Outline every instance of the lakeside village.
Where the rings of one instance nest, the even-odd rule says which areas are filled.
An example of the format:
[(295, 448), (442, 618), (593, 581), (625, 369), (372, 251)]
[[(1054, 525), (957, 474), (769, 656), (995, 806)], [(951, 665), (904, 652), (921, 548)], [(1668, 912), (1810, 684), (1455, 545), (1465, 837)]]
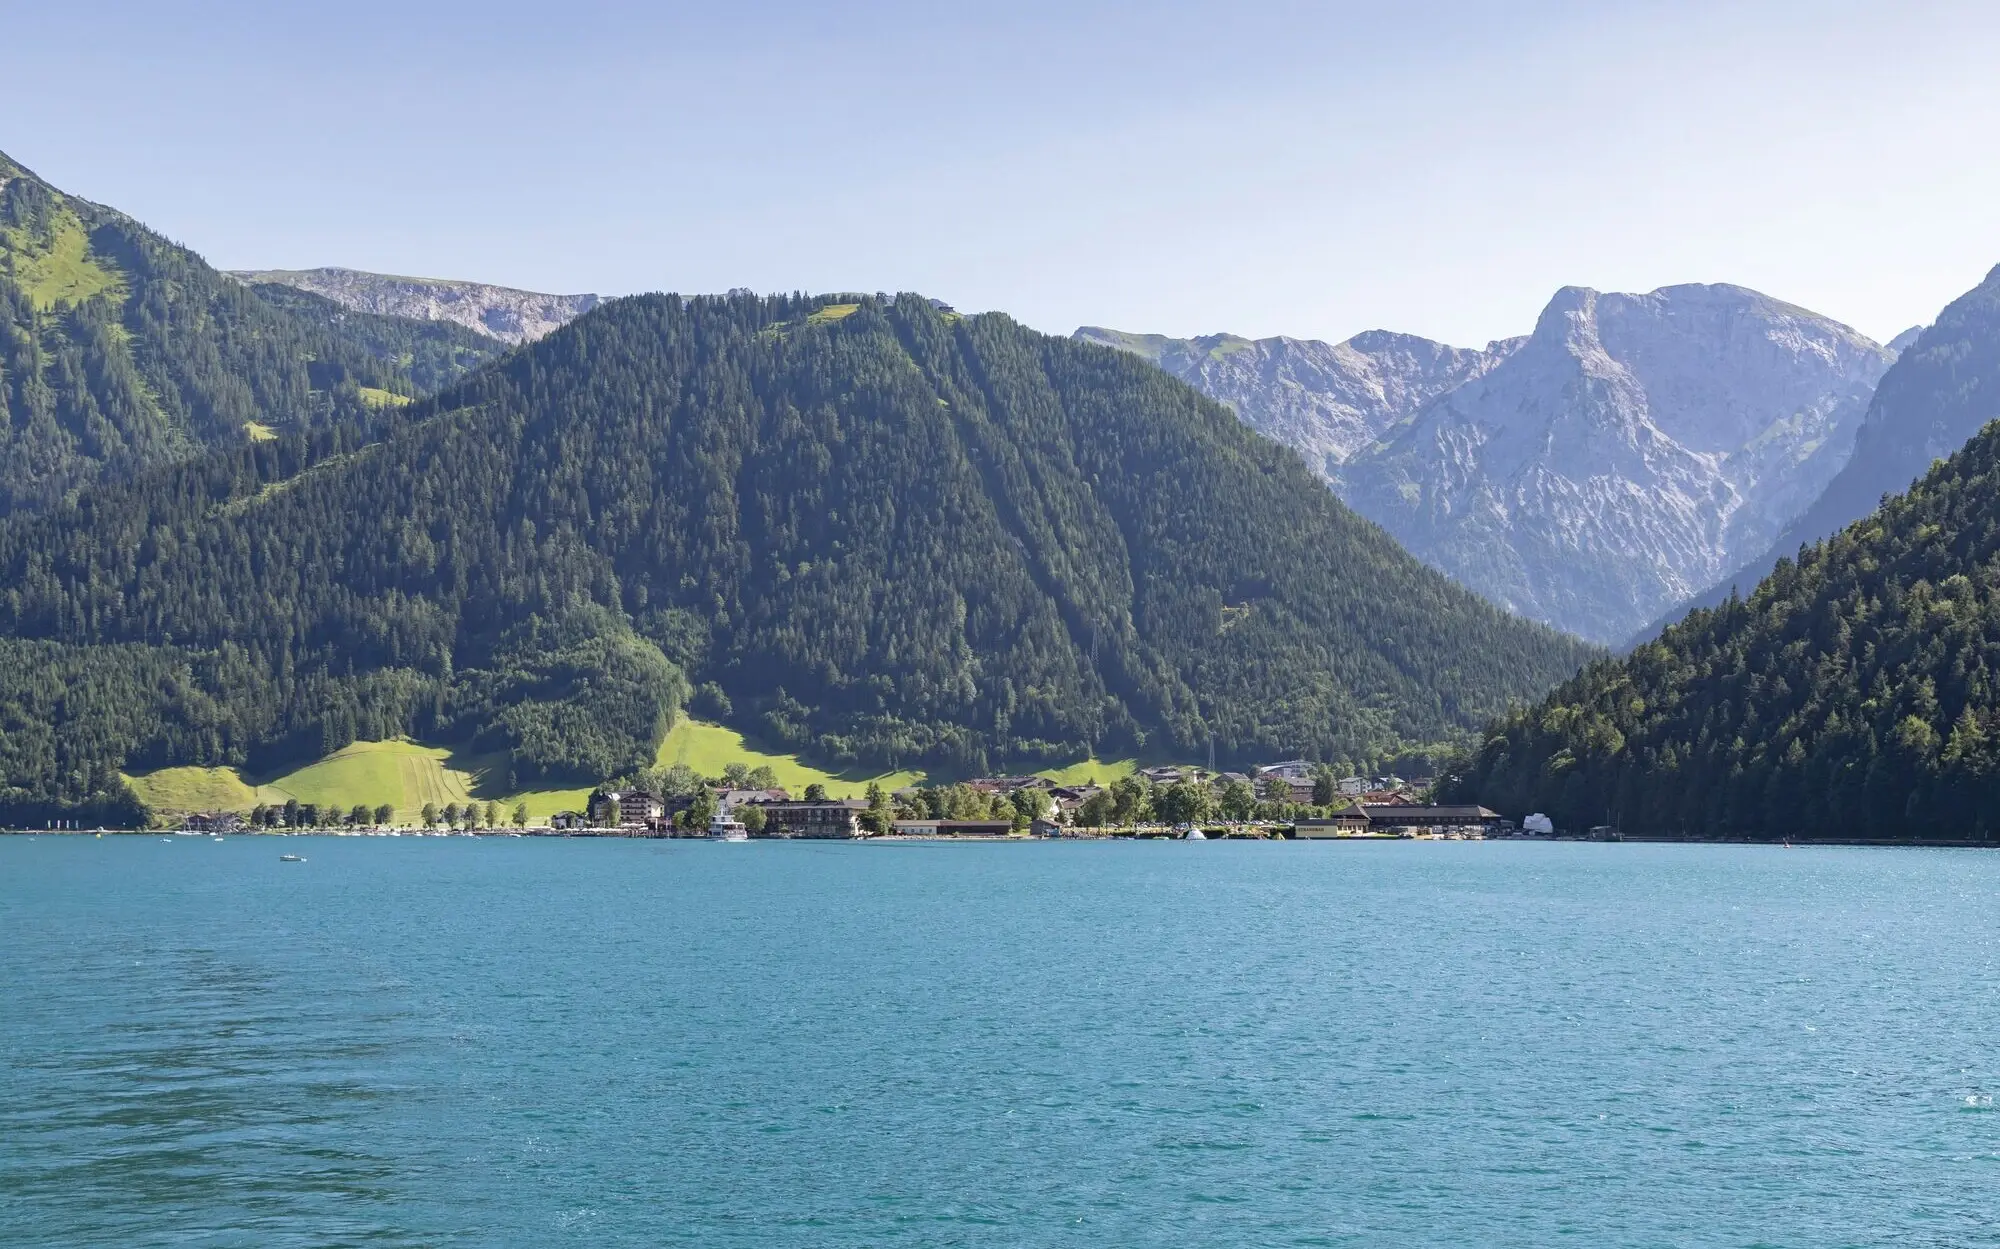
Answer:
[(1428, 804), (1429, 779), (1338, 777), (1310, 761), (1290, 760), (1239, 773), (1172, 766), (1145, 768), (1106, 785), (1068, 785), (1037, 776), (984, 777), (950, 784), (885, 791), (872, 783), (864, 798), (830, 798), (817, 783), (796, 797), (775, 784), (769, 769), (733, 765), (719, 778), (700, 778), (683, 767), (641, 777), (638, 783), (602, 787), (591, 793), (584, 810), (558, 812), (546, 824), (530, 827), (524, 806), (515, 808), (510, 828), (493, 803), (425, 807), (421, 829), (390, 828), (390, 809), (359, 806), (330, 818), (307, 804), (192, 815), (183, 820), (184, 832), (308, 832), (353, 835), (476, 835), (481, 831), (532, 836), (698, 838), (729, 841), (780, 840), (1094, 838), (1279, 839), (1393, 838), (1468, 839), (1523, 835), (1512, 822), (1483, 807)]

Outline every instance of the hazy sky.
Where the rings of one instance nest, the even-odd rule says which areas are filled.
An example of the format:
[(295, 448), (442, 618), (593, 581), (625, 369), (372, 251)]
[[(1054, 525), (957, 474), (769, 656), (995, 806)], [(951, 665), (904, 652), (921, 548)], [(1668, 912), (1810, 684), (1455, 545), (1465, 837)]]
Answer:
[(1981, 4), (1324, 3), (727, 3), (639, 5), (564, 3), (62, 4), (0, 0), (8, 51), (0, 102), (0, 147), (66, 189), (122, 208), (226, 267), (350, 266), (567, 291), (921, 290), (968, 310), (998, 308), (1050, 332), (1089, 322), (1140, 330), (1341, 337), (1378, 325), (1470, 344), (1524, 331), (1559, 285), (1638, 290), (1683, 281), (1737, 281), (1839, 318), (1880, 339), (1925, 320), (2000, 261), (2000, 6)]

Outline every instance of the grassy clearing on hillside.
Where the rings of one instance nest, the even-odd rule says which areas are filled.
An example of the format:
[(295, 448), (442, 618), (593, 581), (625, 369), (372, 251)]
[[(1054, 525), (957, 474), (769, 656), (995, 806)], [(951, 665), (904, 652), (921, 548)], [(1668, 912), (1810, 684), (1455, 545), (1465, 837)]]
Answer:
[(682, 717), (662, 742), (656, 760), (661, 767), (683, 764), (706, 776), (718, 776), (729, 763), (742, 763), (749, 767), (769, 766), (777, 777), (778, 784), (798, 797), (809, 783), (824, 784), (830, 797), (862, 796), (871, 780), (888, 790), (921, 783), (926, 778), (924, 772), (909, 770), (871, 775), (856, 773), (834, 774), (804, 762), (794, 755), (767, 752), (750, 745), (741, 734), (722, 726)]
[[(301, 768), (253, 782), (231, 768), (176, 767), (125, 777), (140, 799), (160, 813), (223, 810), (246, 812), (259, 803), (277, 805), (292, 799), (343, 812), (357, 803), (372, 808), (385, 802), (396, 810), (396, 823), (418, 824), (424, 804), (498, 803), (505, 823), (519, 802), (528, 805), (530, 823), (543, 823), (558, 811), (582, 809), (591, 787), (507, 792), (497, 779), (504, 775), (501, 756), (466, 754), (406, 740), (355, 743)], [(861, 797), (871, 781), (888, 790), (924, 783), (927, 774), (913, 770), (873, 774), (829, 772), (790, 755), (761, 750), (727, 727), (682, 717), (662, 743), (657, 756), (659, 766), (686, 765), (704, 776), (719, 776), (730, 763), (771, 767), (780, 785), (798, 797), (809, 784), (822, 784), (833, 797)], [(1109, 783), (1137, 770), (1136, 759), (1092, 760), (1037, 773), (1061, 784)]]
[(468, 755), (407, 740), (356, 743), (318, 762), (274, 780), (271, 787), (287, 790), (302, 800), (344, 808), (358, 802), (371, 806), (386, 802), (396, 808), (398, 823), (418, 823), (424, 804), (496, 803), (503, 823), (511, 820), (515, 805), (526, 803), (530, 822), (542, 822), (558, 811), (582, 808), (590, 787), (510, 792), (498, 783), (504, 758), (492, 755)]
[(271, 427), (255, 420), (244, 423), (244, 430), (252, 442), (263, 442), (275, 440), (278, 435)]
[(358, 803), (372, 808), (385, 802), (394, 808), (396, 823), (419, 823), (423, 805), (493, 801), (501, 807), (503, 821), (510, 820), (516, 804), (526, 803), (531, 822), (544, 821), (557, 811), (581, 808), (590, 788), (505, 792), (488, 780), (498, 775), (496, 757), (458, 755), (444, 748), (403, 740), (356, 743), (304, 767), (253, 784), (232, 768), (175, 767), (126, 778), (142, 802), (159, 812), (226, 810), (246, 812), (259, 803), (278, 805), (292, 798), (343, 812)]
[(1108, 785), (1137, 771), (1140, 765), (1136, 759), (1102, 760), (1091, 758), (1062, 768), (1042, 770), (1034, 774), (1050, 779), (1060, 785), (1077, 785), (1089, 783)]
[(412, 398), (381, 388), (361, 386), (357, 388), (357, 393), (362, 401), (372, 407), (382, 408), (406, 406), (412, 402)]
[(511, 821), (513, 809), (517, 803), (526, 803), (530, 825), (546, 825), (551, 817), (561, 811), (584, 811), (592, 788), (587, 786), (573, 789), (529, 791), (496, 799), (502, 808), (504, 820)]
[(128, 775), (124, 778), (142, 802), (152, 809), (163, 812), (228, 811), (247, 811), (260, 802), (283, 802), (288, 795), (250, 785), (233, 768), (184, 766), (167, 768), (141, 775)]
[(358, 742), (272, 782), (301, 801), (344, 808), (359, 802), (372, 807), (385, 801), (397, 809), (399, 820), (418, 816), (424, 804), (464, 803), (471, 800), (474, 780), (470, 773), (449, 767), (450, 751), (406, 741)]
[(808, 324), (819, 324), (840, 320), (856, 312), (859, 307), (859, 303), (830, 304), (809, 314), (806, 319)]
[(50, 238), (46, 241), (27, 238), (22, 230), (0, 231), (0, 248), (13, 255), (13, 278), (21, 285), (38, 311), (47, 311), (63, 304), (73, 304), (122, 287), (121, 275), (90, 257), (88, 235), (78, 217), (65, 210), (54, 215)]

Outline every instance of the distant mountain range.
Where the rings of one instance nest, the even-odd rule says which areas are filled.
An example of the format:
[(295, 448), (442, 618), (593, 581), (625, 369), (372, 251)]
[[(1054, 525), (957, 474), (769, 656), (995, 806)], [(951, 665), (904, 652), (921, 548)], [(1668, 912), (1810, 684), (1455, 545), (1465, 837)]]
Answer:
[(1633, 296), (1566, 287), (1549, 303), (1532, 334), (1472, 351), (1378, 330), (1337, 345), (1281, 338), (1254, 342), (1227, 336), (1178, 341), (1086, 327), (1076, 337), (1133, 350), (1229, 404), (1247, 424), (1298, 449), (1343, 498), (1425, 560), (1501, 605), (1594, 640), (1616, 642), (1766, 548), (1847, 463), (1861, 415), (1894, 354), (1846, 326), (1741, 287), (1688, 285)]
[(1281, 337), (1254, 341), (1226, 334), (1187, 339), (1125, 333), (1100, 327), (1082, 327), (1073, 337), (1135, 353), (1228, 404), (1250, 427), (1300, 451), (1313, 470), (1331, 481), (1344, 463), (1434, 399), (1492, 370), (1524, 340), (1493, 343), (1484, 351), (1454, 348), (1417, 336), (1372, 330), (1338, 344)]
[(362, 312), (457, 324), (513, 346), (537, 340), (603, 302), (597, 294), (553, 295), (467, 281), (384, 275), (337, 267), (302, 270), (237, 270), (232, 275), (250, 284), (280, 284), (309, 292)]
[(1996, 840), (2000, 835), (2000, 501), (2000, 340), (2000, 268), (1949, 306), (1884, 376), (1846, 468), (1785, 538), (1838, 530), (1802, 550), (1792, 545), (1742, 597), (1693, 612), (1616, 663), (1592, 665), (1537, 705), (1506, 717), (1445, 784), (1450, 797), (1483, 802), (1515, 815), (1541, 810), (1575, 831), (1606, 822), (1653, 837)]
[(1859, 429), (1847, 463), (1809, 508), (1787, 525), (1769, 547), (1631, 640), (1642, 641), (1693, 607), (1713, 607), (1725, 601), (1733, 589), (1746, 595), (1784, 558), (1795, 556), (1801, 547), (1822, 540), (1875, 509), (1884, 496), (1901, 493), (1928, 471), (1935, 460), (1949, 456), (2000, 414), (2000, 267), (1993, 269), (1979, 285), (1945, 308), (1933, 326), (1900, 335), (1891, 346), (1903, 346), (1896, 365), (1882, 378)]

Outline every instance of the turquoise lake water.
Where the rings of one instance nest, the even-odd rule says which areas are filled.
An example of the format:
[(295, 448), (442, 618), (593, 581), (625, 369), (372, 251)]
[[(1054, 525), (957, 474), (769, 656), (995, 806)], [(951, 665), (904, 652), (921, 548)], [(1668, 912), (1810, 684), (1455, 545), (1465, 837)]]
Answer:
[(2000, 998), (1995, 997), (2000, 855), (1968, 851), (1494, 843), (885, 845), (544, 841), (9, 837), (0, 852), (0, 1245), (1287, 1246), (1952, 1246), (2000, 1244)]

